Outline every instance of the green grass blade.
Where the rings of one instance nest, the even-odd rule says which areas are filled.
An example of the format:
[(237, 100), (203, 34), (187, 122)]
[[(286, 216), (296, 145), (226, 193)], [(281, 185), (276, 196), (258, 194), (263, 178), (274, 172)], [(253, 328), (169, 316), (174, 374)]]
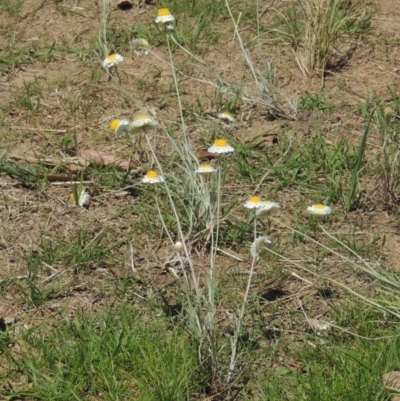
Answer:
[(357, 157), (357, 160), (353, 170), (352, 175), (350, 186), (350, 192), (348, 197), (346, 201), (346, 210), (349, 211), (353, 205), (353, 201), (357, 191), (358, 187), (359, 178), (359, 174), (363, 164), (364, 155), (366, 146), (366, 142), (368, 134), (370, 131), (370, 125), (373, 112), (365, 128), (363, 136), (361, 142)]

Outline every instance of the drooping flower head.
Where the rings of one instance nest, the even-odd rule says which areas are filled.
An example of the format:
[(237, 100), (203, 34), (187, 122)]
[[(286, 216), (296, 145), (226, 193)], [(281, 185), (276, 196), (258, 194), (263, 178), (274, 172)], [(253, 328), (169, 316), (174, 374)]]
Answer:
[(141, 181), (144, 183), (148, 183), (152, 184), (161, 183), (165, 181), (163, 177), (155, 170), (148, 170), (146, 174), (142, 179)]
[(259, 258), (264, 257), (269, 253), (268, 250), (272, 248), (276, 241), (273, 237), (265, 235), (259, 237), (257, 237), (252, 244), (250, 248), (250, 252), (252, 257), (258, 262)]
[(211, 165), (212, 164), (206, 163), (201, 163), (199, 167), (194, 171), (197, 173), (203, 175), (207, 175), (212, 174), (212, 173), (217, 171), (218, 170)]
[(136, 39), (133, 39), (132, 42), (132, 47), (135, 54), (139, 56), (148, 55), (149, 51), (148, 52), (149, 47), (149, 43), (146, 39), (140, 38)]
[(103, 64), (102, 64), (104, 68), (109, 68), (114, 66), (120, 63), (125, 60), (124, 59), (123, 56), (117, 53), (115, 54), (110, 54), (104, 61), (103, 59)]
[(307, 207), (307, 210), (310, 214), (323, 216), (331, 214), (332, 210), (331, 207), (323, 205), (324, 204), (314, 204), (314, 205)]
[(129, 128), (134, 132), (144, 132), (145, 134), (153, 130), (153, 128), (157, 127), (159, 125), (157, 121), (148, 113), (144, 111), (141, 111), (136, 113), (133, 117), (133, 121), (130, 123)]
[(236, 121), (234, 117), (230, 112), (225, 111), (217, 115), (221, 119), (226, 120), (230, 122), (234, 122)]
[(115, 119), (110, 122), (109, 127), (114, 133), (115, 135), (115, 137), (120, 137), (129, 127), (130, 122), (129, 120), (125, 120)]
[(175, 17), (171, 14), (168, 8), (162, 8), (158, 10), (157, 16), (155, 22), (158, 24), (166, 24), (175, 21)]
[(254, 196), (250, 196), (248, 200), (244, 203), (244, 207), (250, 209), (258, 209), (263, 207), (263, 203), (260, 196), (256, 195), (252, 195)]
[(229, 144), (227, 140), (223, 138), (218, 138), (220, 139), (215, 139), (213, 144), (209, 149), (208, 147), (208, 152), (212, 154), (219, 154), (230, 153), (234, 152), (234, 148), (230, 145)]
[(90, 199), (90, 195), (88, 194), (84, 188), (81, 188), (83, 189), (77, 191), (77, 200), (75, 193), (71, 193), (69, 197), (69, 205), (72, 206), (78, 206), (82, 207), (89, 204)]
[(263, 218), (271, 214), (278, 209), (281, 208), (280, 204), (276, 202), (268, 201), (263, 201), (261, 207), (257, 209), (256, 214), (258, 218)]

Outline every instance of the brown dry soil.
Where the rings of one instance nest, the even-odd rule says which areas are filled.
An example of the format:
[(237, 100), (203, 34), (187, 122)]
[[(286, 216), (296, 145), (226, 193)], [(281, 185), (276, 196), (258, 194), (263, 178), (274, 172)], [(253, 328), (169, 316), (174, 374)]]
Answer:
[[(172, 303), (178, 288), (166, 269), (172, 250), (166, 238), (150, 238), (139, 226), (150, 217), (135, 207), (142, 202), (137, 193), (107, 184), (108, 169), (85, 169), (83, 178), (92, 197), (89, 208), (68, 207), (68, 198), (72, 187), (58, 179), (41, 180), (33, 185), (22, 185), (17, 176), (0, 173), (0, 282), (3, 288), (0, 303), (0, 318), (17, 319), (20, 331), (47, 319), (57, 318), (58, 313), (74, 316), (77, 310), (98, 311), (122, 301), (138, 302), (138, 308), (145, 308), (147, 301), (156, 299), (159, 288)], [(53, 1), (25, 1), (16, 18), (0, 10), (0, 48), (29, 49), (24, 61), (15, 66), (0, 63), (0, 156), (14, 166), (30, 168), (35, 158), (43, 161), (34, 165), (48, 174), (69, 177), (79, 168), (71, 162), (63, 144), (66, 137), (77, 136), (79, 151), (94, 150), (125, 159), (129, 158), (129, 148), (123, 139), (116, 140), (108, 129), (109, 120), (116, 117), (129, 118), (137, 109), (130, 99), (113, 90), (107, 76), (100, 66), (101, 58), (92, 51), (98, 34), (100, 17), (97, 5), (87, 0), (68, 0), (57, 3)], [(329, 144), (345, 138), (359, 144), (365, 127), (365, 120), (357, 110), (367, 100), (390, 100), (389, 86), (397, 91), (400, 67), (400, 3), (392, 0), (382, 0), (377, 5), (370, 32), (355, 44), (355, 51), (342, 68), (327, 71), (323, 91), (330, 104), (347, 104), (334, 112), (306, 111), (298, 114), (296, 119), (271, 119), (263, 106), (241, 102), (235, 134), (245, 141), (263, 133), (259, 147), (267, 152), (286, 133), (293, 132), (293, 146), (305, 139), (317, 127)], [(299, 308), (299, 299), (311, 318), (329, 317), (330, 301), (325, 300), (317, 289), (329, 284), (301, 272), (288, 262), (277, 273), (266, 265), (258, 270), (252, 290), (265, 300), (259, 305), (274, 304), (276, 312), (265, 316), (265, 325), (275, 330), (285, 330), (295, 337), (309, 328), (301, 313), (296, 321), (285, 322), (286, 310)], [(361, 210), (335, 216), (331, 228), (334, 233), (353, 231), (357, 241), (369, 242), (374, 235), (387, 238), (379, 254), (370, 256), (372, 260), (400, 270), (400, 235), (397, 205), (384, 206), (379, 176), (363, 181), (365, 206)], [(166, 126), (180, 120), (171, 70), (167, 64), (168, 54), (166, 47), (151, 43), (153, 53), (141, 58), (124, 51), (125, 61), (118, 69), (119, 78), (136, 99), (157, 109), (157, 119)], [(86, 262), (73, 268), (57, 260), (53, 266), (43, 265), (39, 273), (38, 286), (47, 286), (57, 279), (57, 290), (41, 306), (32, 306), (27, 296), (20, 293), (21, 285), (28, 276), (29, 259), (42, 254), (41, 242), (55, 245), (75, 237), (84, 229), (90, 230), (83, 247), (107, 247), (107, 256), (101, 264)], [(265, 34), (261, 36), (264, 54), (276, 64), (277, 88), (282, 95), (317, 93), (321, 90), (321, 77), (305, 77), (298, 68), (290, 46), (278, 46)], [(199, 44), (198, 57), (228, 81), (242, 78), (245, 69), (240, 50), (233, 36), (229, 20), (215, 22), (222, 36), (217, 44)], [(199, 97), (206, 112), (202, 118), (188, 118), (186, 124), (196, 151), (207, 146), (206, 134), (216, 123), (212, 100), (217, 97), (211, 85), (179, 76), (184, 102), (194, 105)], [(158, 4), (140, 4), (124, 12), (113, 6), (109, 25), (126, 32), (133, 23), (151, 24)], [(247, 247), (226, 244), (216, 258), (220, 270), (228, 273), (247, 272), (251, 263)], [(235, 307), (230, 294), (244, 292), (247, 274), (227, 274), (222, 281), (228, 287), (220, 305), (221, 317), (225, 319)], [(323, 263), (332, 276), (349, 282), (356, 288), (366, 287), (364, 276), (347, 274), (340, 261), (328, 254)], [(303, 198), (294, 186), (276, 194), (276, 200), (285, 206), (280, 220), (289, 223), (291, 215)], [(174, 52), (174, 63), (189, 76), (207, 78), (207, 69), (191, 61), (179, 49)], [(240, 185), (230, 181), (225, 202), (243, 198), (254, 189), (254, 185)], [(208, 264), (207, 247), (196, 244), (192, 248), (195, 267), (201, 272)], [(367, 146), (367, 159), (375, 156), (382, 149), (377, 133), (371, 131)], [(139, 161), (127, 178), (126, 186), (137, 184), (148, 165)], [(26, 83), (32, 83), (31, 110), (20, 106)], [(272, 234), (283, 237), (289, 231), (272, 221)], [(239, 30), (250, 38), (254, 27), (248, 22), (242, 22)], [(56, 49), (47, 61), (34, 56), (35, 52), (42, 55), (54, 43)], [(267, 10), (270, 4), (266, 4), (262, 17), (264, 22), (273, 17)], [(159, 137), (157, 145), (161, 153), (166, 141)], [(286, 5), (278, 0), (272, 6), (282, 10)], [(310, 250), (303, 244), (299, 260)], [(43, 160), (53, 161), (53, 171), (48, 168)], [(296, 366), (296, 361), (283, 360), (285, 364)], [(235, 213), (239, 217), (245, 213), (238, 207)], [(337, 289), (337, 295), (346, 297), (342, 290)], [(252, 55), (257, 62), (259, 58), (255, 50)], [(156, 211), (150, 218), (158, 219)]]

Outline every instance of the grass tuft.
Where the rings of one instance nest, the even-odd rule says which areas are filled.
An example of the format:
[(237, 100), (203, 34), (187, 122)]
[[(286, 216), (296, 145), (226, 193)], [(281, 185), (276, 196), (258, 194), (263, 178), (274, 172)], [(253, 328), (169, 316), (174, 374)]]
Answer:
[[(164, 401), (187, 400), (192, 393), (201, 388), (202, 377), (198, 373), (195, 350), (184, 331), (161, 322), (145, 323), (140, 321), (136, 312), (130, 305), (125, 306), (96, 316), (78, 312), (73, 320), (63, 319), (52, 327), (44, 325), (28, 331), (12, 341), (20, 347), (20, 353), (16, 359), (8, 349), (2, 356), (3, 375), (19, 383), (11, 388), (0, 390), (1, 395), (13, 398), (22, 396), (43, 399), (69, 400), (82, 398), (159, 400)], [(57, 345), (49, 348), (48, 343)]]

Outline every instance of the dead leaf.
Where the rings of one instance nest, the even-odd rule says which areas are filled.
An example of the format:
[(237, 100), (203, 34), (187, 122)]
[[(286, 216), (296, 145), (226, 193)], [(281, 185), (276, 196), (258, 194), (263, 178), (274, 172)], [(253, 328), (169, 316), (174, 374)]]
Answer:
[(76, 179), (76, 175), (71, 176), (59, 175), (52, 175), (40, 174), (36, 174), (37, 178), (41, 179), (45, 179), (49, 182), (64, 182), (73, 181)]
[(82, 151), (80, 157), (51, 158), (47, 157), (40, 157), (29, 155), (25, 155), (23, 156), (14, 154), (9, 156), (9, 159), (23, 160), (30, 163), (37, 163), (39, 162), (49, 166), (53, 166), (68, 165), (69, 169), (74, 172), (79, 171), (81, 167), (85, 167), (90, 163), (94, 163), (105, 166), (108, 165), (113, 165), (124, 170), (134, 170), (138, 169), (138, 165), (135, 162), (118, 158), (114, 155), (92, 149)]
[(138, 165), (134, 162), (117, 158), (115, 155), (102, 152), (91, 149), (81, 152), (81, 158), (89, 162), (95, 163), (99, 165), (113, 165), (125, 170), (137, 169)]
[(198, 151), (198, 158), (201, 159), (214, 159), (218, 157), (218, 155), (210, 153), (207, 149), (203, 149)]

